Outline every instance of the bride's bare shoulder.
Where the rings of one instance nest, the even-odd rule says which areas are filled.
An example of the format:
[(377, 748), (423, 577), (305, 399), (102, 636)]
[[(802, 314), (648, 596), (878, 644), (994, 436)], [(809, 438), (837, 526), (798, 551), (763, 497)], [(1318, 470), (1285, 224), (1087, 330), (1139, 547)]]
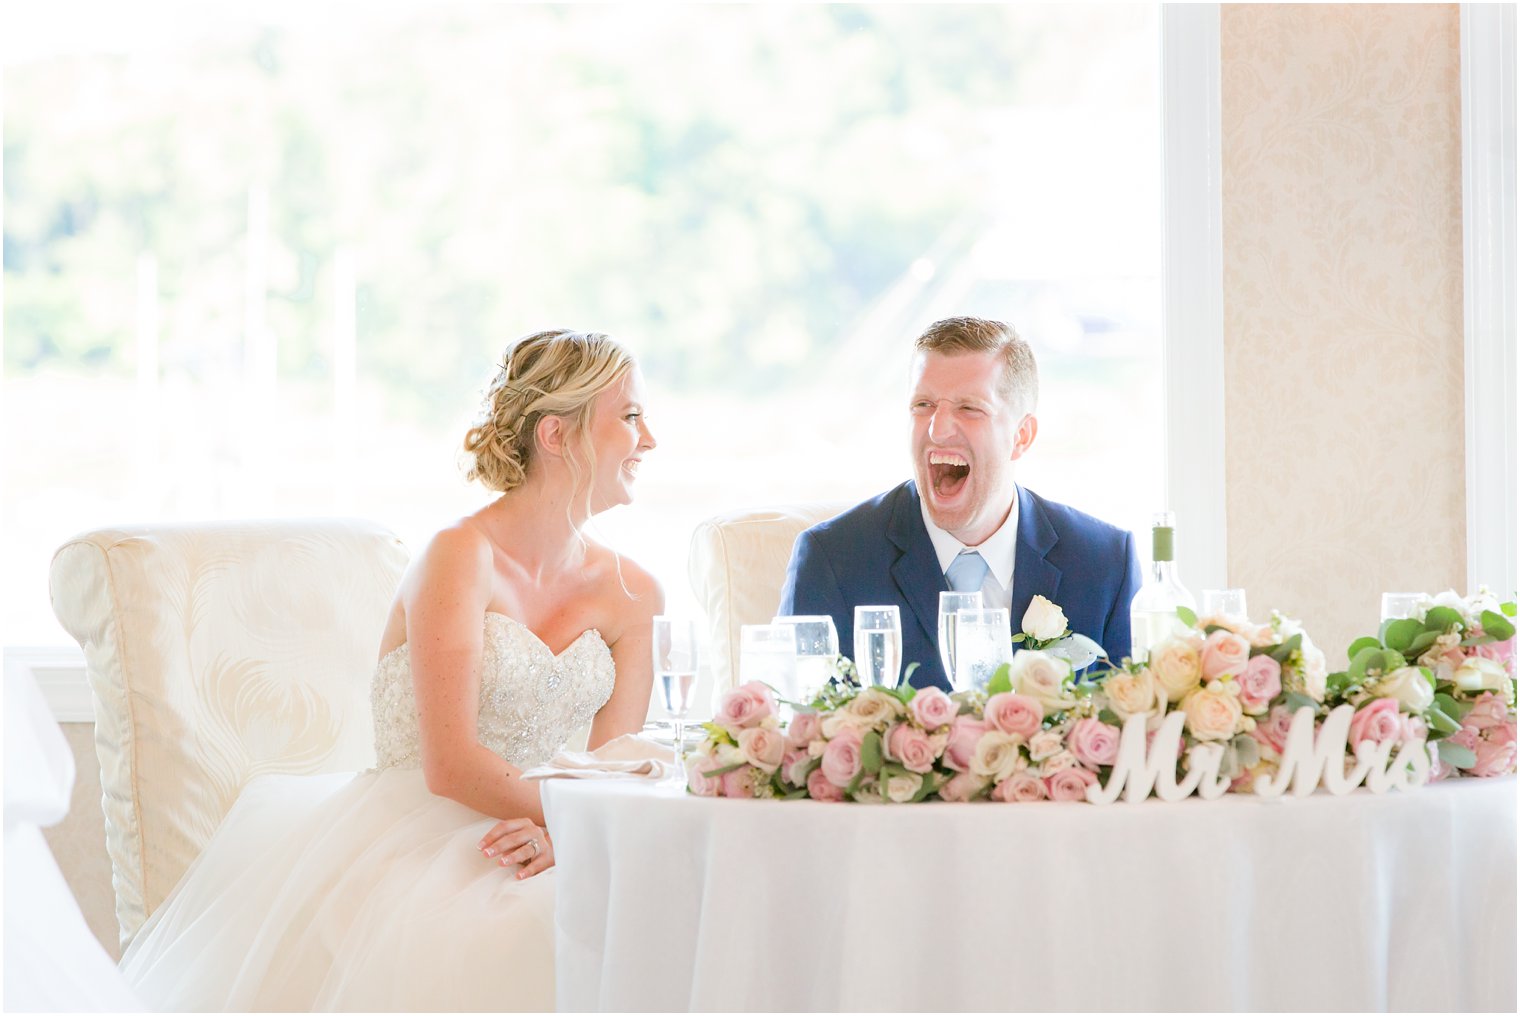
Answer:
[(627, 624), (636, 624), (644, 622), (663, 611), (665, 599), (662, 585), (653, 573), (633, 559), (598, 544), (593, 547), (599, 559), (599, 572), (605, 576), (603, 586), (614, 613)]

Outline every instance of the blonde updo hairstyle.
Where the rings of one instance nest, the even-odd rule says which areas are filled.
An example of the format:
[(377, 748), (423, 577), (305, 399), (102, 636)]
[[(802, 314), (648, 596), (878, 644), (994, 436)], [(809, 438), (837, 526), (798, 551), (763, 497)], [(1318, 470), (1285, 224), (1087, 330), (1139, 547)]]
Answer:
[(576, 487), (595, 464), (589, 428), (595, 398), (620, 381), (635, 364), (627, 351), (606, 334), (559, 329), (535, 333), (518, 340), (506, 352), (500, 369), (487, 390), (478, 422), (467, 431), (463, 445), (468, 464), (467, 479), (481, 481), (487, 488), (505, 493), (523, 484), (538, 452), (536, 432), (539, 421), (548, 416), (558, 416), (566, 421), (565, 457)]

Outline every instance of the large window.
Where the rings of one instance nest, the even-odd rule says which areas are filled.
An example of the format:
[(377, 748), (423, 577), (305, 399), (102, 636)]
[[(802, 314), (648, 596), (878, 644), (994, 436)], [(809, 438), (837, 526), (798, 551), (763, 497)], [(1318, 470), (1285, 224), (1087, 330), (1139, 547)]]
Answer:
[(525, 332), (562, 324), (626, 338), (645, 364), (659, 449), (645, 463), (638, 504), (604, 515), (598, 530), (661, 575), (673, 610), (695, 610), (686, 575), (686, 541), (699, 520), (724, 509), (794, 500), (867, 498), (907, 477), (907, 346), (928, 321), (962, 312), (1008, 319), (1035, 345), (1042, 372), (1041, 434), (1019, 477), (1038, 492), (1139, 531), (1163, 497), (1158, 9), (1144, 6), (588, 6), (266, 4), (65, 6), (7, 22), (4, 82), (3, 644), (64, 644), (45, 595), (50, 552), (75, 531), (128, 521), (355, 513), (391, 525), (415, 550), (437, 526), (486, 500), (459, 472), (458, 444), (506, 342)]

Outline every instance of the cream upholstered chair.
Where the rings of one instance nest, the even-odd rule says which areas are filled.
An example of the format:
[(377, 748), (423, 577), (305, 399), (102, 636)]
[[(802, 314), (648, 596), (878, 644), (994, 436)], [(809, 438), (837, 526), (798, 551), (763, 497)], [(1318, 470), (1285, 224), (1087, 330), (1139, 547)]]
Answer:
[(63, 625), (82, 647), (94, 700), (106, 833), (123, 948), (169, 893), (203, 848), (246, 782), (261, 774), (354, 771), (374, 764), (368, 688), (387, 610), (408, 557), (398, 538), (381, 526), (360, 520), (297, 520), (124, 527), (81, 534), (56, 551), (49, 576), (53, 608)]
[(698, 602), (705, 611), (710, 625), (711, 671), (717, 690), (733, 686), (737, 673), (740, 626), (744, 624), (768, 623), (775, 615), (794, 542), (802, 531), (851, 507), (851, 502), (810, 502), (759, 509), (743, 510), (716, 516), (699, 524), (691, 539), (688, 562), (689, 577)]

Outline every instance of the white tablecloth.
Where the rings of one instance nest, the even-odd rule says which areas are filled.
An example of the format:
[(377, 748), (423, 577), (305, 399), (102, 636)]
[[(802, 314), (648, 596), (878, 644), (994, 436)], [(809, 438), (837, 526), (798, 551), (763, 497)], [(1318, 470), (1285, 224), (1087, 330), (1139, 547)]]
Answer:
[(557, 978), (560, 1010), (1516, 1010), (1516, 781), (1508, 779), (1451, 781), (1412, 792), (1269, 802), (1249, 797), (1135, 805), (990, 804), (853, 805), (690, 798), (671, 785), (551, 780), (543, 790), (558, 859)]

